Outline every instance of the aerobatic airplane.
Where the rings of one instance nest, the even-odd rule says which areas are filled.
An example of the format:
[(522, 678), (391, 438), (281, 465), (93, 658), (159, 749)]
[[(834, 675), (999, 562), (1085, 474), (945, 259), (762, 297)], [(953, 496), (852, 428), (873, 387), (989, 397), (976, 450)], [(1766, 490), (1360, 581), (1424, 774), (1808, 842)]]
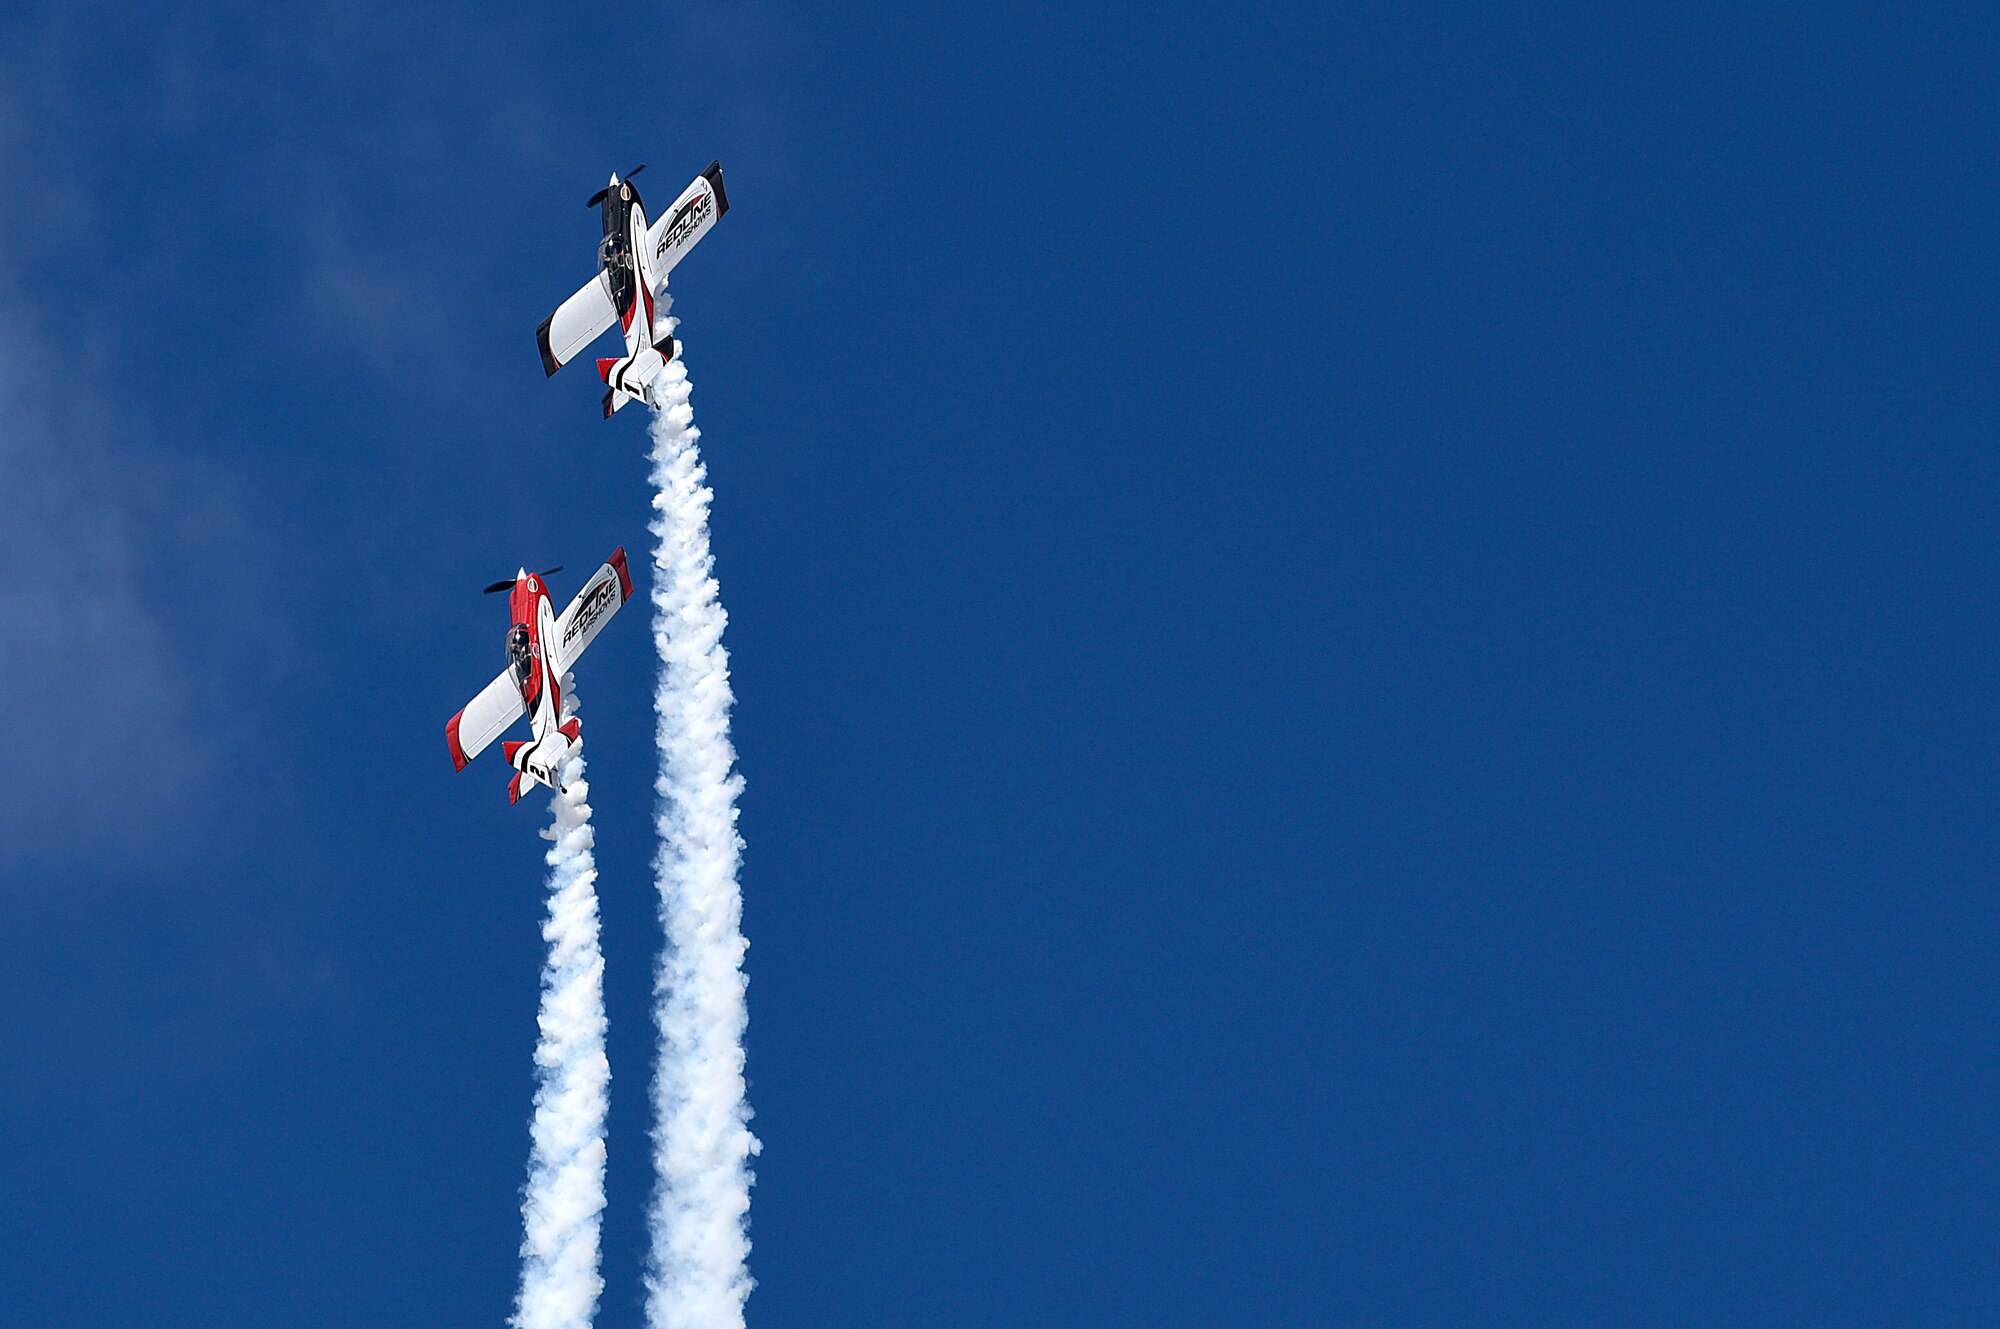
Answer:
[(487, 593), (510, 592), (511, 624), (505, 638), (509, 666), (447, 723), (446, 732), (455, 768), (461, 770), (524, 713), (531, 718), (532, 740), (503, 742), (503, 757), (517, 770), (508, 787), (510, 803), (517, 802), (525, 785), (540, 783), (560, 792), (560, 765), (580, 738), (580, 722), (575, 718), (562, 722), (560, 682), (605, 624), (633, 593), (622, 546), (601, 566), (558, 618), (543, 578), (561, 568), (537, 575), (522, 569), (516, 577), (488, 586)]
[(622, 180), (617, 174), (585, 206), (601, 206), (604, 234), (599, 247), (600, 273), (561, 305), (536, 331), (545, 373), (551, 376), (617, 320), (623, 328), (627, 354), (596, 361), (607, 387), (602, 409), (605, 419), (634, 399), (656, 405), (651, 385), (677, 349), (672, 336), (654, 343), (654, 302), (675, 265), (728, 209), (719, 161), (692, 182), (663, 217), (649, 227), (642, 202), (630, 179), (645, 168), (637, 167)]

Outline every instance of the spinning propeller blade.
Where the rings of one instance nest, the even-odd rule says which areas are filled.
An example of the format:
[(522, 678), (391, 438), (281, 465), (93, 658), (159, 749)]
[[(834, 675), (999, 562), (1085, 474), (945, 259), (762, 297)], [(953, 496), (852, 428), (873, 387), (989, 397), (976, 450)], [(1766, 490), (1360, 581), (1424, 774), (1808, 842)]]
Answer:
[[(595, 192), (586, 202), (586, 208), (596, 208), (610, 192), (611, 186), (609, 185)], [(622, 179), (628, 181), (644, 170), (646, 166), (642, 163), (627, 173)]]
[[(517, 584), (519, 578), (510, 578), (493, 584), (484, 589), (483, 594), (491, 594), (509, 591)], [(563, 571), (563, 565), (557, 565), (536, 575), (544, 577)]]

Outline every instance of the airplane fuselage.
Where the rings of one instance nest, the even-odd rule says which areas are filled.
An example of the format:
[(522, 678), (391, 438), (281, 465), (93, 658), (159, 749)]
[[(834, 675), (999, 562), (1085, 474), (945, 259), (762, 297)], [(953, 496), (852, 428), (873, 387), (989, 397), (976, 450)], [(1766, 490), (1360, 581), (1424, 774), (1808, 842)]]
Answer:
[(526, 776), (560, 792), (559, 766), (571, 749), (575, 735), (566, 731), (561, 720), (561, 683), (552, 666), (555, 623), (551, 597), (541, 577), (523, 570), (510, 595), (511, 623), (528, 629), (529, 658), (517, 665), (516, 679), (533, 732), (532, 740), (503, 747), (509, 763)]
[(599, 254), (612, 300), (624, 333), (629, 355), (652, 343), (654, 302), (646, 244), (648, 226), (643, 203), (631, 181), (618, 181), (615, 176), (602, 201), (603, 238)]
[(598, 360), (599, 375), (608, 387), (604, 407), (607, 416), (631, 399), (650, 401), (649, 384), (674, 352), (674, 340), (669, 336), (656, 343), (654, 335), (655, 306), (653, 268), (647, 245), (648, 223), (641, 196), (629, 180), (619, 181), (614, 175), (601, 203), (604, 234), (599, 246), (603, 278), (617, 314), (626, 345), (625, 356)]

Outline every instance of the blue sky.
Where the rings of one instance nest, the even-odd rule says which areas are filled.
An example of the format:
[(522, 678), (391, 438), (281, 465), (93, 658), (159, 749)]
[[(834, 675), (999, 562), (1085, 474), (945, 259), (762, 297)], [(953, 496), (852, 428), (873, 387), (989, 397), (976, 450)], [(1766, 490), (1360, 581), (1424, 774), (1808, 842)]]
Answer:
[[(1995, 502), (1995, 18), (1983, 8), (1480, 6), (666, 6), (576, 15), (544, 6), (15, 6), (0, 17), (0, 540), (14, 592), (0, 634), (13, 675), (12, 796), (0, 804), (2, 1321), (10, 1325), (500, 1323), (512, 1303), (529, 1106), (545, 809), (509, 809), (496, 765), (452, 773), (441, 724), (501, 663), (495, 577), (647, 546), (643, 423), (598, 421), (594, 380), (539, 373), (533, 326), (591, 270), (591, 190), (638, 161), (655, 199), (720, 157), (733, 208), (676, 276), (738, 696), (755, 1130), (752, 1324), (1847, 1324), (1991, 1322), (1996, 1305)], [(652, 914), (650, 653), (642, 619), (616, 623), (580, 677), (597, 817), (613, 1079), (603, 1325), (638, 1324)]]

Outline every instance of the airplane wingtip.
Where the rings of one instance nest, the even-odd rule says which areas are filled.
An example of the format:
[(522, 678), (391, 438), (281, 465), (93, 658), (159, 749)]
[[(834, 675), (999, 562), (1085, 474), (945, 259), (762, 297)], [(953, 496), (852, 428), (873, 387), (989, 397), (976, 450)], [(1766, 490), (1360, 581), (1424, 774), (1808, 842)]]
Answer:
[(718, 221), (727, 211), (729, 206), (723, 180), (722, 169), (718, 160), (713, 160), (703, 175), (708, 179), (714, 192), (716, 203), (716, 213)]
[(556, 359), (552, 351), (550, 332), (554, 314), (543, 320), (537, 330), (538, 346), (546, 377), (551, 376), (561, 367), (561, 362)]
[(455, 771), (463, 770), (470, 760), (464, 752), (460, 738), (459, 731), (463, 710), (451, 718), (447, 725), (447, 738), (454, 764)]

